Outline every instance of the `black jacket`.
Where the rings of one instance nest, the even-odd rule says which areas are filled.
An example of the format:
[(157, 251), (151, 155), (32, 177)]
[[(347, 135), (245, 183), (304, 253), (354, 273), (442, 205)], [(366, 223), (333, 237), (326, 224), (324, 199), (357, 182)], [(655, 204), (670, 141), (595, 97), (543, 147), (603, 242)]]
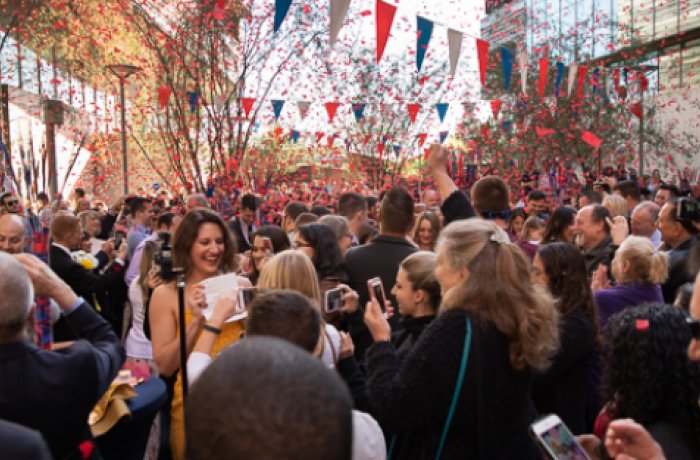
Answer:
[[(367, 284), (369, 279), (379, 276), (381, 278), (387, 299), (396, 307), (396, 300), (390, 291), (395, 283), (400, 263), (408, 256), (419, 250), (404, 238), (383, 235), (379, 235), (369, 244), (352, 248), (346, 253), (346, 268), (349, 279), (349, 286), (359, 294), (359, 307), (356, 314), (347, 316), (350, 331), (355, 345), (355, 354), (359, 362), (363, 361), (365, 351), (373, 341), (363, 322), (364, 307), (369, 299)], [(400, 330), (399, 315), (395, 314), (390, 321), (392, 330)]]
[(401, 326), (401, 330), (392, 333), (391, 340), (400, 356), (409, 352), (418, 340), (425, 329), (436, 317), (434, 314), (429, 316), (415, 317), (402, 317), (399, 321)]
[(697, 240), (697, 236), (693, 236), (673, 249), (668, 251), (669, 259), (669, 276), (667, 280), (662, 286), (662, 290), (665, 303), (672, 304), (675, 300), (676, 293), (679, 287), (689, 282), (693, 282), (695, 277), (687, 268), (687, 262), (690, 250), (693, 245)]
[(0, 444), (2, 447), (2, 454), (3, 458), (22, 460), (53, 460), (47, 445), (39, 433), (33, 430), (17, 424), (2, 420), (0, 420)]
[[(124, 267), (114, 262), (103, 275), (86, 269), (75, 261), (61, 248), (52, 245), (49, 250), (49, 265), (54, 272), (70, 286), (77, 295), (82, 297), (99, 312), (99, 314), (111, 324), (117, 334), (121, 335), (122, 323), (121, 319), (124, 305), (113, 305), (110, 299), (110, 290), (115, 294), (125, 289), (124, 277)], [(54, 326), (54, 341), (74, 340), (78, 337), (75, 332), (71, 330), (66, 320), (62, 317)]]
[(613, 239), (609, 236), (608, 236), (600, 242), (596, 247), (589, 251), (583, 249), (582, 253), (586, 267), (587, 273), (590, 278), (600, 265), (605, 265), (608, 269), (608, 277), (611, 277), (611, 263), (618, 246), (613, 244)]
[(563, 318), (560, 328), (560, 348), (549, 369), (543, 373), (536, 375), (533, 386), (533, 400), (540, 415), (557, 414), (575, 435), (590, 432), (591, 427), (587, 427), (586, 418), (586, 405), (589, 374), (591, 370), (595, 349), (595, 332), (593, 324), (588, 316), (582, 312), (574, 312)]
[(467, 317), (472, 320), (472, 342), (464, 381), (443, 451), (442, 459), (541, 460), (542, 456), (528, 434), (528, 426), (535, 418), (535, 411), (530, 397), (533, 374), (529, 370), (515, 371), (510, 364), (509, 351), (510, 341), (490, 323), (482, 321), (460, 309), (452, 309), (441, 314), (425, 330), (412, 349), (401, 360), (390, 342), (375, 343), (367, 351), (370, 403), (389, 440), (396, 434), (399, 440), (392, 459), (434, 459), (454, 392), (465, 340)]
[[(247, 225), (238, 218), (228, 221), (228, 226), (236, 240), (238, 252), (241, 253), (245, 252), (251, 249), (252, 241), (249, 241), (244, 237), (241, 225)], [(253, 232), (248, 232), (248, 237), (250, 237)]]
[(69, 347), (58, 351), (44, 351), (27, 341), (16, 342), (0, 345), (0, 419), (5, 419), (38, 430), (47, 442), (55, 458), (61, 459), (75, 452), (80, 443), (92, 438), (87, 422), (89, 413), (110, 385), (124, 360), (124, 352), (111, 326), (85, 303), (64, 318), (81, 339)]

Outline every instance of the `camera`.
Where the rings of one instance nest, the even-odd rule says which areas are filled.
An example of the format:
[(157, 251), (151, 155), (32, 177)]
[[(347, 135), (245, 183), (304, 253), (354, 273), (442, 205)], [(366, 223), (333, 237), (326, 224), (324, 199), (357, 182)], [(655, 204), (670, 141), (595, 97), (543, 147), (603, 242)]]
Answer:
[(166, 232), (160, 232), (158, 235), (158, 241), (160, 245), (159, 251), (154, 254), (153, 263), (159, 267), (160, 278), (164, 281), (169, 281), (175, 278), (177, 271), (173, 266), (172, 252), (172, 248), (170, 244), (170, 234)]
[(683, 221), (700, 221), (700, 207), (697, 201), (691, 198), (681, 198), (679, 201), (677, 211), (677, 219)]

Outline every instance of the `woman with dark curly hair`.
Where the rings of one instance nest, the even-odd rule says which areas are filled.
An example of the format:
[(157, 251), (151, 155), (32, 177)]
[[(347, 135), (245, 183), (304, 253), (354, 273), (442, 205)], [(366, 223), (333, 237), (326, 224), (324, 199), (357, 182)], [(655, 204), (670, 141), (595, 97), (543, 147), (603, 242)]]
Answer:
[(574, 208), (567, 206), (560, 206), (552, 214), (546, 225), (543, 237), (540, 244), (544, 245), (558, 241), (570, 243), (574, 243), (573, 226), (576, 214), (576, 210)]
[(533, 386), (533, 400), (538, 411), (542, 414), (557, 413), (575, 435), (587, 432), (586, 415), (587, 401), (591, 395), (593, 385), (589, 385), (591, 374), (594, 370), (595, 351), (599, 344), (599, 335), (595, 304), (588, 279), (584, 259), (580, 252), (572, 243), (556, 242), (539, 248), (533, 262), (532, 273), (532, 281), (547, 287), (556, 300), (556, 305), (561, 316), (560, 331), (561, 346), (548, 370), (536, 376)]
[(632, 418), (643, 425), (660, 445), (668, 459), (680, 460), (700, 458), (700, 408), (697, 403), (700, 392), (700, 366), (688, 360), (687, 349), (692, 337), (686, 315), (679, 310), (660, 303), (653, 303), (629, 308), (611, 318), (604, 332), (605, 376), (605, 395), (609, 402), (596, 423), (595, 435), (604, 433), (609, 419)]
[[(253, 285), (256, 285), (261, 271), (266, 261), (274, 255), (290, 248), (291, 246), (288, 236), (280, 227), (273, 225), (265, 225), (256, 230), (251, 237), (251, 256), (250, 271), (244, 275), (250, 280)], [(269, 238), (272, 245), (271, 252), (265, 246), (264, 238)]]
[(294, 248), (306, 254), (312, 261), (317, 272), (319, 280), (336, 279), (340, 282), (346, 281), (347, 275), (343, 266), (342, 257), (335, 233), (326, 225), (315, 223), (311, 223), (299, 227), (297, 234), (293, 243)]

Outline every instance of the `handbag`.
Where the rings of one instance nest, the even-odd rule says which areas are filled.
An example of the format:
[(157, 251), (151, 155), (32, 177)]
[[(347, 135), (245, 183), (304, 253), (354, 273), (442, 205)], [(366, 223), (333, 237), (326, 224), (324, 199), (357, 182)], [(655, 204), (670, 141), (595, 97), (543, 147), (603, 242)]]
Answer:
[[(467, 317), (466, 324), (466, 331), (461, 360), (455, 387), (453, 394), (451, 403), (442, 433), (436, 454), (435, 460), (440, 460), (444, 446), (458, 402), (467, 368), (472, 339), (472, 327), (471, 320)], [(394, 435), (390, 443), (386, 460), (390, 460), (396, 443), (396, 435)]]

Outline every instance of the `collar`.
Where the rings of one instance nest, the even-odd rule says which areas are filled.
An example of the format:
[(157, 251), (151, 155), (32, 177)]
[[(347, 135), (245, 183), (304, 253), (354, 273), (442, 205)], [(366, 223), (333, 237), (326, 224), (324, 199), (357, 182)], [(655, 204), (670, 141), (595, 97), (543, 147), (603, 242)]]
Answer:
[(413, 334), (423, 332), (421, 331), (437, 317), (434, 315), (430, 315), (426, 316), (414, 317), (407, 316), (403, 317), (399, 320), (399, 324), (402, 326), (403, 330), (407, 331)]
[(405, 246), (416, 247), (404, 237), (398, 237), (380, 234), (373, 239), (371, 243), (380, 242), (394, 244), (407, 245)]
[(53, 243), (52, 241), (52, 245), (62, 250), (68, 255), (72, 258), (72, 253), (69, 248), (66, 247), (54, 241)]
[(141, 233), (148, 234), (150, 233), (150, 227), (139, 225), (141, 224), (135, 223), (134, 222), (134, 227), (137, 231)]
[(597, 245), (592, 249), (589, 251), (585, 251), (590, 254), (598, 252), (609, 246), (612, 246), (612, 239), (610, 235), (608, 235)]
[(13, 342), (0, 345), (0, 361), (10, 360), (33, 352), (39, 349), (35, 345), (30, 342), (26, 340), (22, 340)]

